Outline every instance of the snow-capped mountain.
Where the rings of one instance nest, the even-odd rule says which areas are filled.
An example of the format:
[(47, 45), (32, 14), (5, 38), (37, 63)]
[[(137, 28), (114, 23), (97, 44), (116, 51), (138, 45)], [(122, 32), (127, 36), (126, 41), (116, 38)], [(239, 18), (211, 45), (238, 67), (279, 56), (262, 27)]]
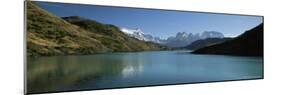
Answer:
[(149, 34), (145, 34), (140, 28), (132, 29), (125, 28), (121, 28), (121, 31), (130, 36), (136, 38), (140, 40), (149, 41), (159, 43), (161, 43), (161, 39), (158, 37), (153, 37), (153, 36)]
[(129, 36), (136, 38), (140, 40), (149, 41), (161, 44), (172, 47), (183, 47), (188, 45), (197, 40), (205, 39), (210, 38), (224, 38), (224, 35), (222, 33), (214, 31), (205, 31), (202, 33), (198, 33), (192, 34), (194, 33), (179, 32), (174, 36), (169, 37), (166, 39), (160, 39), (159, 37), (155, 37), (149, 34), (145, 34), (141, 29), (137, 28), (135, 29), (121, 28), (121, 32), (122, 31)]
[(224, 36), (222, 33), (214, 31), (204, 31), (201, 35), (201, 39), (212, 38), (223, 38)]
[(172, 47), (181, 47), (186, 46), (197, 40), (205, 39), (210, 38), (224, 38), (224, 35), (222, 33), (214, 31), (206, 31), (202, 33), (201, 34), (199, 33), (192, 34), (194, 33), (179, 32), (175, 35), (177, 36), (171, 37), (169, 37), (166, 42), (167, 42), (166, 45)]
[(200, 36), (199, 34), (195, 34), (183, 32), (178, 32), (176, 35), (176, 36), (169, 37), (166, 42), (165, 45), (172, 47), (182, 47), (187, 45), (194, 41), (198, 40), (199, 38), (200, 40)]

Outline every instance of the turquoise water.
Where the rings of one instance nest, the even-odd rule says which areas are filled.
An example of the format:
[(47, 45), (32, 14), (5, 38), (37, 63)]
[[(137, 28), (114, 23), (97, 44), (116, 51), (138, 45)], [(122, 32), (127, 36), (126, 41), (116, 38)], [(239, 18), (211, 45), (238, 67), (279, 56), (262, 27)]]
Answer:
[(27, 66), (27, 84), (29, 93), (33, 93), (76, 90), (97, 89), (120, 87), (129, 87), (135, 86), (156, 85), (201, 82), (231, 80), (250, 79), (263, 78), (263, 61), (262, 57), (247, 57), (235, 56), (213, 55), (197, 55), (191, 54), (187, 51), (153, 51), (151, 52), (119, 53), (111, 53), (91, 55), (65, 56), (43, 57), (28, 59)]

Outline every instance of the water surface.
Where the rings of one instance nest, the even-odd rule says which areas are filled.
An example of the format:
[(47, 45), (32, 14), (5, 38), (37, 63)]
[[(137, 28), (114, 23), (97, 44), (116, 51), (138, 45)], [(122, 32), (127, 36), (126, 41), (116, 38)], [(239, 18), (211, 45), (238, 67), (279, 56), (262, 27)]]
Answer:
[(263, 59), (260, 57), (246, 57), (236, 56), (214, 55), (197, 55), (188, 53), (188, 51), (152, 51), (150, 52), (120, 53), (111, 53), (91, 55), (65, 56), (42, 57), (36, 58), (28, 58), (27, 67), (27, 79), (28, 93), (50, 92), (59, 91), (79, 90), (94, 89), (98, 89), (120, 87), (142, 86), (149, 85), (175, 84), (178, 83), (190, 83), (199, 82), (218, 81), (231, 80), (250, 79), (263, 78)]

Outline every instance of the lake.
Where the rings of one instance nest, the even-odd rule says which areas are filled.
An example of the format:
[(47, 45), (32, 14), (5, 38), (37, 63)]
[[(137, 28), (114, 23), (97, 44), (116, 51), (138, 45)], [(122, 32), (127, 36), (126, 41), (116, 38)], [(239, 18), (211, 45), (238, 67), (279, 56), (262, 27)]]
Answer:
[(189, 83), (202, 82), (219, 81), (230, 80), (253, 79), (263, 78), (263, 57), (246, 57), (236, 56), (214, 55), (199, 55), (191, 54), (187, 51), (181, 50), (183, 51), (153, 51), (145, 52), (123, 53), (110, 53), (90, 55), (82, 55), (60, 56), (30, 58), (27, 59), (27, 79), (28, 93), (54, 92), (61, 91), (80, 90), (95, 89), (99, 89), (121, 87), (143, 86), (148, 85), (159, 85), (168, 84)]

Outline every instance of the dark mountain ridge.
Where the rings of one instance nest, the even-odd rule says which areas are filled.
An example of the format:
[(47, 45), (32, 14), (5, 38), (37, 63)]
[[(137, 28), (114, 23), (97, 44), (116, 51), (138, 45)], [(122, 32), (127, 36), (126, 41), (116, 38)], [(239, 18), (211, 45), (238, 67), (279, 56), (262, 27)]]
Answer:
[(222, 43), (206, 47), (198, 49), (192, 52), (192, 53), (197, 54), (217, 54), (230, 55), (249, 56), (263, 56), (263, 23), (262, 23), (257, 26), (249, 30), (235, 38), (231, 40), (226, 41)]
[(184, 49), (194, 50), (205, 47), (221, 43), (229, 40), (233, 38), (206, 38), (208, 39), (203, 39), (197, 40), (193, 42), (189, 45), (183, 48), (186, 48)]

